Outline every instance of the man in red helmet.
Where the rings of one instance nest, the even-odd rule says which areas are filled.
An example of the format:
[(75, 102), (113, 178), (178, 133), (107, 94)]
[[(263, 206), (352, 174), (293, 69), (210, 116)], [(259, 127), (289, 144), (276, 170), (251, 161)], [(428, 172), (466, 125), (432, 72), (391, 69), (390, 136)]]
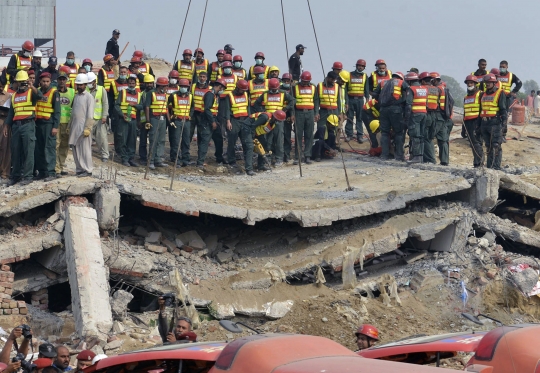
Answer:
[(195, 58), (194, 65), (195, 69), (194, 74), (192, 81), (192, 82), (196, 82), (197, 80), (198, 75), (202, 72), (207, 72), (209, 67), (209, 62), (208, 60), (204, 58), (204, 52), (202, 48), (197, 48), (194, 53), (195, 53)]
[(152, 68), (148, 63), (144, 61), (144, 54), (141, 50), (136, 50), (133, 54), (132, 58), (133, 57), (137, 57), (141, 59), (141, 62), (139, 66), (139, 72), (144, 75), (150, 74), (154, 77), (156, 76), (155, 75)]
[(89, 58), (84, 58), (82, 62), (82, 67), (85, 68), (86, 73), (90, 72), (92, 70), (93, 64), (91, 59)]
[(294, 83), (298, 82), (303, 71), (301, 57), (304, 53), (306, 47), (299, 43), (296, 47), (296, 52), (290, 56), (288, 63), (289, 68), (289, 72), (292, 76), (293, 81)]
[(250, 104), (252, 108), (252, 114), (255, 112), (254, 107), (255, 102), (258, 98), (260, 96), (269, 89), (269, 82), (266, 78), (265, 69), (261, 66), (256, 66), (254, 69), (254, 73), (255, 77), (249, 81), (249, 88)]
[(407, 95), (405, 109), (407, 112), (406, 116), (410, 118), (407, 124), (407, 128), (410, 139), (410, 154), (409, 163), (422, 163), (423, 159), (423, 149), (424, 143), (423, 138), (425, 130), (425, 126), (427, 110), (427, 100), (428, 92), (427, 87), (420, 84), (418, 74), (414, 72), (410, 72), (405, 76), (405, 80), (410, 84), (410, 94)]
[(166, 127), (166, 120), (170, 122), (170, 117), (167, 105), (168, 96), (166, 92), (166, 88), (169, 83), (168, 77), (159, 77), (156, 81), (156, 88), (146, 94), (145, 101), (143, 105), (145, 112), (146, 123), (141, 124), (149, 131), (150, 153), (148, 156), (149, 168), (154, 169), (157, 167), (166, 167), (163, 158), (165, 149)]
[(339, 74), (343, 69), (343, 64), (341, 62), (337, 61), (333, 63), (332, 67), (332, 71), (339, 75)]
[(255, 67), (260, 67), (264, 68), (264, 78), (266, 79), (268, 78), (269, 70), (269, 66), (265, 65), (264, 60), (265, 62), (265, 56), (263, 52), (257, 52), (254, 57), (255, 61), (255, 65), (251, 66), (249, 70), (248, 79), (248, 80), (252, 80), (255, 79), (256, 75), (258, 76), (259, 75), (254, 72)]
[(502, 152), (502, 125), (507, 121), (507, 116), (506, 97), (503, 90), (496, 87), (497, 78), (493, 74), (489, 74), (484, 77), (485, 91), (480, 100), (481, 134), (486, 146), (487, 160), (486, 168), (492, 168), (497, 170), (501, 170)]
[(293, 88), (293, 96), (295, 100), (295, 113), (291, 120), (295, 123), (295, 132), (298, 145), (295, 149), (295, 159), (293, 164), (298, 164), (299, 158), (299, 152), (302, 152), (302, 138), (304, 143), (303, 157), (305, 158), (306, 163), (312, 163), (310, 159), (312, 154), (312, 150), (314, 135), (314, 122), (319, 118), (318, 96), (317, 87), (311, 83), (312, 77), (310, 71), (304, 71), (300, 77), (300, 83)]
[(136, 78), (136, 84), (137, 82), (136, 88), (140, 90), (140, 87), (141, 83), (144, 83), (144, 74), (141, 73), (139, 69), (142, 64), (142, 59), (139, 57), (132, 57), (130, 61), (130, 65), (128, 67), (128, 75)]
[(372, 72), (371, 76), (369, 78), (369, 90), (371, 95), (373, 96), (373, 94), (382, 81), (386, 80), (390, 80), (392, 76), (392, 72), (388, 69), (385, 60), (379, 58), (375, 64), (376, 70)]
[[(190, 145), (191, 141), (190, 134), (191, 120), (194, 111), (193, 98), (190, 92), (190, 83), (188, 79), (179, 79), (179, 90), (169, 96), (168, 101), (170, 119), (169, 136), (170, 142), (171, 160), (174, 164), (177, 153), (178, 157), (176, 163), (177, 167), (185, 167), (189, 165), (190, 157)], [(178, 147), (180, 147), (180, 153), (178, 153)]]
[(366, 349), (372, 347), (375, 343), (379, 341), (379, 333), (378, 329), (374, 326), (369, 324), (360, 325), (355, 334), (356, 338), (356, 342), (359, 350)]
[(247, 76), (247, 72), (246, 71), (242, 66), (243, 60), (242, 56), (236, 54), (233, 58), (233, 66), (232, 70), (233, 74), (237, 76), (239, 78), (237, 79), (242, 79), (246, 80)]
[(433, 83), (433, 76), (428, 72), (422, 72), (419, 76), (421, 84), (427, 87), (428, 91), (426, 121), (424, 133), (424, 146), (423, 163), (436, 163), (434, 146), (433, 141), (444, 124), (444, 119), (442, 115), (442, 110), (444, 110), (445, 100), (444, 91), (438, 82), (436, 87)]
[(222, 73), (221, 65), (222, 65), (225, 53), (225, 51), (221, 49), (216, 52), (217, 61), (211, 63), (209, 67), (208, 72), (209, 81), (212, 82), (216, 81), (218, 78)]
[[(292, 141), (292, 118), (294, 106), (287, 110), (286, 111), (287, 117), (284, 123), (284, 153), (283, 162), (286, 163), (291, 159)], [(284, 73), (282, 76), (280, 90), (285, 92), (292, 96), (292, 85), (293, 79), (292, 74), (288, 73)]]
[[(127, 167), (131, 166), (136, 167), (140, 165), (134, 159), (136, 150), (137, 128), (137, 112), (143, 109), (142, 94), (136, 90), (136, 77), (130, 76), (127, 80), (128, 87), (120, 92), (115, 103), (116, 118), (116, 127), (114, 133), (114, 142), (116, 151), (121, 160), (123, 165)], [(146, 141), (145, 135), (143, 140)], [(144, 137), (141, 134), (141, 139)]]
[(481, 166), (483, 162), (483, 152), (481, 134), (480, 101), (483, 93), (478, 86), (478, 78), (474, 75), (468, 75), (464, 82), (467, 87), (467, 93), (464, 99), (464, 116), (463, 114), (464, 125), (463, 125), (466, 136), (469, 140), (473, 154), (473, 166), (476, 168)]
[(227, 84), (221, 78), (211, 83), (212, 89), (206, 92), (203, 98), (204, 106), (204, 111), (198, 124), (197, 131), (198, 150), (197, 163), (197, 167), (203, 170), (210, 140), (213, 140), (215, 145), (215, 155), (217, 163), (223, 163), (223, 139), (221, 133), (221, 129), (217, 121), (217, 116), (219, 104), (219, 96), (224, 90)]
[(361, 116), (364, 103), (364, 98), (369, 98), (369, 92), (368, 75), (364, 72), (366, 65), (366, 61), (362, 59), (358, 59), (355, 70), (350, 73), (350, 80), (347, 85), (348, 103), (349, 103), (345, 128), (346, 141), (350, 141), (354, 134), (353, 129), (354, 120), (356, 116), (356, 138), (359, 143), (364, 143), (364, 135)]
[[(225, 98), (229, 95), (227, 94), (231, 92), (235, 89), (238, 78), (232, 71), (232, 56), (228, 54), (224, 55), (224, 60), (222, 64), (222, 73), (219, 77), (226, 83), (226, 87), (220, 95), (219, 102), (218, 117), (218, 121), (221, 127), (221, 133), (223, 137), (223, 142), (227, 144), (227, 121), (224, 114), (226, 105)], [(226, 163), (227, 153), (223, 153), (224, 163)], [(230, 145), (234, 148), (235, 144)]]
[(31, 56), (34, 49), (34, 45), (31, 41), (27, 40), (22, 44), (21, 49), (17, 54), (13, 54), (10, 59), (7, 66), (6, 72), (9, 77), (8, 81), (11, 82), (15, 81), (15, 77), (18, 71), (23, 70), (28, 71), (32, 66), (32, 60)]
[(191, 92), (193, 97), (194, 113), (191, 121), (190, 132), (190, 139), (193, 139), (194, 134), (196, 128), (198, 128), (202, 116), (204, 112), (204, 97), (206, 93), (210, 90), (208, 79), (208, 75), (206, 71), (201, 71), (198, 75), (196, 82), (192, 85)]
[[(284, 111), (280, 110), (276, 110), (275, 112), (271, 113), (266, 112), (262, 112), (256, 113), (253, 119), (251, 126), (254, 132), (254, 138), (260, 142), (264, 149), (265, 153), (268, 153), (269, 147), (266, 136), (273, 131), (278, 123), (282, 122), (286, 119), (286, 115)], [(265, 163), (265, 157), (258, 153), (258, 168), (257, 166), (258, 171), (268, 171), (270, 170)]]
[(195, 73), (195, 63), (192, 59), (192, 51), (189, 49), (185, 49), (182, 55), (184, 59), (175, 62), (173, 70), (178, 71), (179, 75), (179, 79), (186, 79), (191, 82)]

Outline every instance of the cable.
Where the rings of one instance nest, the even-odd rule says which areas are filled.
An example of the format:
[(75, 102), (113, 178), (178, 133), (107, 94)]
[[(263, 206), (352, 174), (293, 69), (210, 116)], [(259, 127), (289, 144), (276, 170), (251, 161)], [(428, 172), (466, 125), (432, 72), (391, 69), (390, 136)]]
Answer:
[(183, 36), (184, 30), (188, 15), (191, 3), (192, 0), (189, 0), (188, 6), (187, 8), (185, 17), (181, 32), (181, 33), (178, 44), (176, 53), (173, 61), (176, 62), (181, 42)]
[(284, 35), (285, 41), (286, 57), (287, 62), (289, 57), (288, 46), (286, 30), (286, 27), (284, 13), (283, 0), (279, 0), (281, 1), (281, 9), (283, 24)]
[(321, 66), (323, 73), (323, 77), (325, 76), (324, 65), (323, 66), (322, 56), (320, 50), (319, 44), (317, 36), (314, 22), (311, 9), (309, 0), (306, 0), (307, 2), (308, 7), (312, 24), (313, 29), (317, 47), (320, 60)]
[(200, 47), (200, 43), (202, 35), (202, 33), (204, 25), (206, 13), (207, 10), (208, 0), (206, 0), (205, 7), (203, 15), (203, 19), (202, 21), (200, 33), (198, 41), (197, 48), (199, 48)]

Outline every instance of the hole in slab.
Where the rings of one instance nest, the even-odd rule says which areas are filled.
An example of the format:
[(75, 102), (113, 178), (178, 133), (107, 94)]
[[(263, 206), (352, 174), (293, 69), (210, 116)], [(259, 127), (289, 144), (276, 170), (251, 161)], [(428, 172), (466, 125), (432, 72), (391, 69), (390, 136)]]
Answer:
[(71, 297), (71, 290), (69, 282), (65, 282), (48, 287), (48, 300), (49, 310), (52, 312), (60, 312), (65, 310), (72, 304)]
[(535, 199), (503, 189), (499, 189), (499, 200), (500, 202), (493, 211), (494, 214), (504, 219), (507, 219), (525, 227), (532, 229), (536, 222), (536, 214), (540, 207), (539, 201)]

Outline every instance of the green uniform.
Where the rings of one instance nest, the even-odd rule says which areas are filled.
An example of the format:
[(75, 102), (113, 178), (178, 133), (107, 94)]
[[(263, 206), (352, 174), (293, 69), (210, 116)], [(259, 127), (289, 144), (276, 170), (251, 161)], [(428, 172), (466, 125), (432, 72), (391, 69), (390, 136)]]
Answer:
[[(410, 153), (411, 157), (423, 157), (424, 151), (424, 140), (423, 140), (425, 128), (426, 118), (426, 113), (412, 112), (413, 103), (414, 95), (412, 91), (407, 94), (406, 105), (405, 111), (407, 111), (406, 115), (409, 119), (407, 126), (408, 132), (410, 139), (411, 146), (410, 147)], [(418, 81), (411, 83), (411, 86), (422, 86)], [(425, 105), (423, 108), (425, 112)]]
[[(39, 179), (57, 175), (56, 174), (55, 170), (56, 162), (56, 137), (51, 134), (53, 128), (58, 130), (60, 120), (61, 110), (60, 97), (58, 92), (54, 92), (51, 103), (52, 103), (54, 111), (49, 119), (36, 119), (36, 141), (34, 155), (35, 163), (34, 167), (39, 173)], [(53, 87), (50, 87), (45, 93), (40, 87), (39, 90), (43, 94), (48, 92)]]
[[(205, 162), (210, 140), (213, 140), (216, 148), (215, 155), (217, 163), (223, 163), (223, 140), (220, 126), (211, 110), (214, 106), (217, 98), (213, 91), (208, 91), (203, 98), (204, 104), (204, 111), (200, 117), (200, 120), (197, 127), (198, 154), (197, 163), (198, 166), (202, 166)], [(216, 126), (215, 130), (212, 128), (214, 123)]]
[[(298, 150), (300, 150), (301, 152), (302, 138), (304, 143), (304, 150), (303, 154), (304, 158), (311, 157), (314, 138), (314, 117), (319, 114), (319, 101), (318, 90), (316, 86), (310, 83), (310, 85), (315, 90), (313, 99), (314, 109), (298, 109), (298, 97), (296, 97), (296, 90), (293, 88), (296, 102), (295, 107), (295, 127), (296, 141), (298, 141), (298, 147), (295, 147), (295, 159), (298, 159)], [(301, 82), (298, 86), (302, 87)]]
[(428, 110), (426, 118), (426, 124), (424, 132), (424, 151), (423, 162), (436, 164), (434, 146), (432, 141), (436, 136), (444, 125), (444, 119), (440, 110)]
[[(283, 147), (284, 149), (284, 153), (283, 162), (287, 162), (291, 159), (292, 141), (292, 134), (293, 124), (291, 118), (293, 114), (294, 104), (290, 110), (285, 111), (287, 116), (284, 122), (284, 127), (283, 131), (284, 143)], [(279, 89), (292, 95), (292, 91), (291, 87), (286, 88), (282, 84)]]
[[(166, 133), (166, 115), (154, 115), (151, 108), (149, 109), (150, 115), (150, 122), (152, 126), (148, 132), (150, 144), (150, 150), (153, 146), (153, 154), (149, 154), (150, 164), (162, 163), (165, 149)], [(144, 109), (149, 108), (152, 103), (152, 93), (156, 92), (156, 88), (146, 93), (145, 102), (143, 103)]]
[[(172, 121), (176, 124), (176, 128), (169, 126), (170, 156), (172, 162), (175, 162), (175, 159), (178, 153), (177, 165), (188, 166), (190, 159), (191, 127), (191, 120), (176, 119)], [(190, 93), (182, 94), (179, 92), (175, 92), (169, 96), (168, 102), (170, 110), (171, 118), (173, 114), (171, 110), (176, 95), (183, 97), (189, 97)], [(191, 119), (194, 114), (194, 109), (193, 102), (192, 100), (189, 115)], [(177, 152), (180, 145), (180, 153)]]
[[(503, 123), (505, 123), (507, 119), (507, 106), (506, 108), (507, 99), (503, 91), (499, 96), (498, 107), (499, 109), (495, 117), (485, 117), (481, 118), (481, 132), (482, 138), (486, 146), (487, 160), (487, 168), (492, 168), (497, 170), (501, 170), (502, 152), (502, 148), (501, 146), (503, 138), (502, 129)], [(486, 90), (484, 95), (493, 93), (492, 91)]]
[[(223, 113), (225, 120), (230, 120), (231, 124), (231, 130), (227, 130), (228, 144), (235, 144), (240, 137), (244, 159), (244, 167), (246, 171), (253, 171), (253, 139), (251, 131), (251, 120), (248, 118), (251, 113), (251, 109), (249, 105), (247, 107), (247, 116), (243, 117), (233, 117), (231, 110), (230, 96), (225, 96), (224, 113)], [(227, 160), (230, 166), (236, 165), (236, 154), (234, 145), (229, 145), (227, 149)]]
[[(320, 108), (318, 113), (320, 116), (319, 120), (317, 123), (317, 129), (321, 128), (325, 128), (328, 116), (333, 114), (338, 115), (345, 112), (345, 108), (348, 103), (348, 96), (345, 94), (342, 98), (342, 90), (340, 85), (336, 84), (338, 91), (337, 109), (332, 109)], [(315, 107), (320, 107), (320, 102), (319, 91), (317, 88), (317, 92), (314, 98), (315, 103)]]
[[(148, 134), (149, 130), (146, 129), (144, 125), (139, 125), (139, 157), (141, 162), (145, 164), (147, 163), (148, 153)], [(145, 113), (143, 109), (141, 109), (138, 114), (137, 123), (146, 123), (146, 118)], [(145, 90), (141, 92), (141, 105), (146, 101), (146, 97), (147, 93), (152, 91), (151, 89), (149, 90)]]
[(55, 171), (57, 175), (62, 173), (66, 166), (65, 163), (69, 149), (69, 136), (68, 125), (70, 120), (73, 101), (75, 94), (75, 90), (72, 88), (66, 88), (65, 92), (58, 91), (61, 106), (60, 111), (60, 118), (59, 129), (56, 138), (56, 160)]
[(94, 119), (95, 121), (92, 130), (92, 137), (96, 142), (102, 160), (106, 160), (109, 158), (108, 139), (108, 128), (107, 122), (103, 123), (103, 118), (107, 119), (110, 111), (107, 93), (104, 87), (97, 84), (94, 90), (89, 91), (95, 100), (94, 109)]
[(466, 131), (472, 150), (473, 154), (473, 167), (480, 167), (484, 160), (484, 156), (482, 144), (481, 129), (481, 119), (479, 116), (478, 118), (464, 121), (464, 127)]
[[(134, 158), (136, 149), (137, 125), (137, 119), (127, 116), (127, 121), (125, 120), (124, 115), (121, 109), (121, 105), (123, 96), (123, 91), (119, 94), (115, 104), (115, 109), (117, 121), (117, 125), (114, 134), (115, 150), (120, 157), (123, 163), (128, 162)], [(141, 101), (136, 105), (131, 107), (132, 109), (138, 111), (143, 109), (142, 103), (142, 94), (141, 97)]]
[[(350, 79), (364, 79), (364, 96), (356, 96), (348, 95), (348, 102), (347, 121), (345, 127), (345, 133), (347, 137), (353, 137), (354, 133), (353, 132), (354, 119), (356, 119), (356, 136), (359, 141), (363, 138), (362, 113), (364, 102), (364, 98), (369, 98), (369, 87), (367, 74), (364, 72), (360, 72), (354, 71), (350, 73)], [(348, 90), (350, 82), (347, 85), (347, 90)]]

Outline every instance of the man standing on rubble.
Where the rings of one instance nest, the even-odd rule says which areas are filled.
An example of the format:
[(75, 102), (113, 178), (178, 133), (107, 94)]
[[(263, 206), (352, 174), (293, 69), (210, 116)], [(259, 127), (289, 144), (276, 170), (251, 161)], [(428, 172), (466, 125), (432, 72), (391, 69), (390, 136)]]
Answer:
[(501, 168), (502, 154), (502, 126), (507, 119), (506, 97), (503, 90), (496, 87), (497, 79), (494, 74), (489, 74), (484, 77), (485, 91), (481, 99), (481, 107), (480, 111), (481, 123), (481, 134), (484, 142), (487, 148), (487, 168), (492, 168), (498, 170)]
[(204, 106), (204, 111), (201, 116), (197, 127), (198, 147), (197, 167), (203, 170), (210, 140), (213, 140), (215, 145), (215, 156), (218, 163), (223, 163), (223, 140), (219, 126), (216, 119), (218, 111), (219, 102), (218, 98), (223, 92), (226, 87), (225, 81), (219, 78), (217, 81), (211, 83), (212, 89), (205, 93), (203, 98)]
[(136, 77), (128, 77), (128, 88), (121, 91), (115, 103), (116, 114), (118, 118), (117, 126), (114, 135), (115, 148), (122, 161), (122, 165), (128, 167), (132, 166), (136, 167), (140, 165), (134, 161), (136, 148), (137, 128), (137, 112), (143, 109), (141, 102), (141, 93), (136, 91)]
[[(504, 91), (507, 100), (506, 103), (507, 110), (509, 110), (517, 95), (522, 86), (521, 80), (513, 73), (508, 71), (508, 62), (504, 60), (500, 62), (499, 69), (500, 73), (497, 79), (500, 83), (500, 88)], [(506, 144), (507, 124), (507, 119), (502, 125), (502, 142)], [(511, 89), (512, 85), (515, 85), (514, 89)]]
[(289, 67), (289, 72), (292, 76), (292, 78), (295, 83), (298, 82), (303, 71), (301, 57), (304, 53), (305, 47), (301, 44), (296, 45), (296, 52), (290, 56), (288, 63)]

